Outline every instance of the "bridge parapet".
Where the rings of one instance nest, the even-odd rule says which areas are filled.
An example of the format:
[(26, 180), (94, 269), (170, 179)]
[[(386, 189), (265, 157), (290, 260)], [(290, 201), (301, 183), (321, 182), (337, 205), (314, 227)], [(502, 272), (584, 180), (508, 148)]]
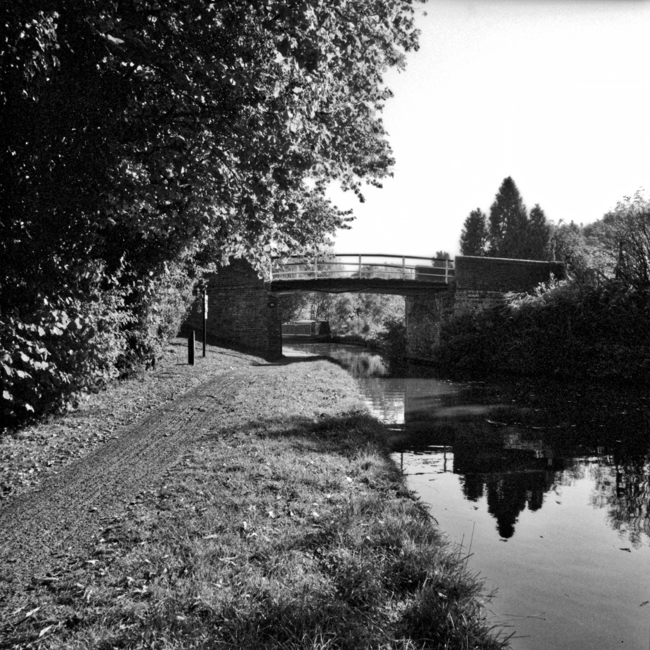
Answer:
[(467, 256), (457, 256), (456, 261), (456, 290), (463, 290), (509, 292), (522, 292), (531, 290), (540, 283), (548, 281), (551, 276), (562, 280), (565, 276), (565, 266), (562, 262)]
[[(271, 281), (331, 279), (372, 279), (413, 280), (449, 283), (454, 279), (454, 260), (413, 256), (378, 254), (334, 254), (311, 258), (296, 256), (273, 259)], [(422, 264), (425, 260), (428, 264)]]

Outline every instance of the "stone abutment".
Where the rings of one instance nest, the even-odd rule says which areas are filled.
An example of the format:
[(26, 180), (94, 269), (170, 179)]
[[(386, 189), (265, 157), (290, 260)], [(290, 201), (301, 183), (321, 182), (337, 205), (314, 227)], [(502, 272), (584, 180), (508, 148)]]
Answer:
[(455, 258), (455, 275), (454, 282), (448, 292), (429, 295), (423, 294), (406, 297), (407, 359), (418, 361), (427, 361), (431, 359), (433, 350), (440, 340), (440, 332), (443, 325), (447, 320), (460, 313), (485, 309), (503, 302), (505, 294), (512, 292), (524, 292), (532, 290), (539, 284), (547, 281), (552, 277), (563, 278), (565, 274), (564, 263), (554, 262), (483, 257), (459, 256)]

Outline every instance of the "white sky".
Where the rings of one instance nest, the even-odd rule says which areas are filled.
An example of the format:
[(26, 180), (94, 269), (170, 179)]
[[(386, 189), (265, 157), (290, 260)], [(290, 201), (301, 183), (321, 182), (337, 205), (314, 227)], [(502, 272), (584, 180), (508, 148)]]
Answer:
[(384, 119), (396, 160), (394, 178), (385, 179), (383, 189), (366, 188), (364, 205), (351, 194), (332, 190), (331, 197), (339, 207), (353, 208), (357, 217), (350, 231), (339, 231), (333, 248), (340, 253), (387, 253), (430, 256), (440, 249), (457, 255), (463, 222), (471, 210), (479, 207), (487, 214), (503, 178), (512, 176), (529, 210), (538, 202), (549, 219), (590, 223), (614, 207), (619, 200), (641, 188), (650, 189), (650, 0), (431, 0), (418, 8), (421, 37), (420, 51), (409, 54), (405, 72), (390, 71), (385, 80), (396, 96), (387, 103)]

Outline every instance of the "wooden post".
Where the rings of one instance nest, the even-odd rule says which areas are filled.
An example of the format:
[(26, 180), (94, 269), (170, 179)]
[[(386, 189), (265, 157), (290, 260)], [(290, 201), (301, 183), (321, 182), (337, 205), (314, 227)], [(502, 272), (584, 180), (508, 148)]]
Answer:
[(203, 295), (203, 330), (202, 334), (203, 344), (202, 355), (205, 359), (206, 355), (207, 335), (207, 328), (208, 306), (208, 297), (207, 292), (204, 288)]
[(188, 336), (188, 365), (194, 365), (194, 357), (195, 337), (195, 333), (192, 328)]

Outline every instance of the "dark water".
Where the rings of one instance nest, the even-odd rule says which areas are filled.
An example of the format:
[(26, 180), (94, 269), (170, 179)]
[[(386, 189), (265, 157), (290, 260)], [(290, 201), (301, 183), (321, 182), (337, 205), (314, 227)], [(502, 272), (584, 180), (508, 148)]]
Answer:
[(493, 620), (515, 633), (510, 645), (517, 650), (595, 650), (615, 648), (650, 649), (650, 398), (640, 391), (521, 382), (502, 384), (461, 384), (433, 378), (388, 378), (381, 357), (359, 348), (318, 344), (300, 349), (333, 356), (351, 368), (373, 413), (390, 425), (395, 435), (395, 460), (402, 465), (411, 489), (415, 489), (461, 554), (469, 554), (468, 567), (485, 578), (487, 590), (498, 589), (490, 607)]

